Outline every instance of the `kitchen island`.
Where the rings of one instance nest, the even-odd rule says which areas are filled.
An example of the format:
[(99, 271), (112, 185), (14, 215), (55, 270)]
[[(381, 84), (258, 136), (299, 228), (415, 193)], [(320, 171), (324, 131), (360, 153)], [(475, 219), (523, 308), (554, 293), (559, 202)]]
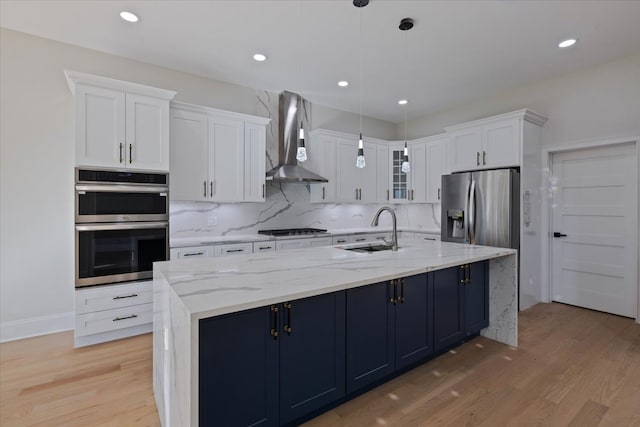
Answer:
[[(201, 365), (201, 361), (232, 363), (252, 355), (237, 353), (218, 358), (203, 358), (202, 351), (221, 353), (235, 349), (224, 340), (227, 335), (209, 335), (216, 320), (230, 321), (244, 314), (252, 314), (260, 323), (264, 319), (266, 330), (257, 332), (266, 346), (275, 343), (276, 348), (260, 360), (262, 365), (272, 363), (274, 367), (267, 380), (261, 378), (254, 384), (241, 384), (248, 392), (263, 386), (263, 382), (275, 383), (276, 389), (263, 393), (270, 402), (265, 402), (266, 411), (276, 412), (275, 420), (266, 415), (261, 425), (275, 425), (288, 423), (278, 420), (278, 395), (282, 399), (286, 392), (278, 389), (278, 372), (286, 371), (278, 361), (278, 345), (284, 345), (293, 323), (295, 332), (304, 329), (303, 320), (294, 316), (302, 311), (313, 314), (314, 307), (295, 304), (298, 300), (309, 301), (325, 296), (332, 299), (321, 311), (330, 306), (331, 316), (325, 318), (336, 332), (327, 342), (338, 342), (335, 352), (318, 360), (325, 361), (337, 354), (332, 369), (342, 371), (342, 377), (336, 381), (339, 385), (328, 387), (332, 393), (337, 391), (341, 397), (331, 400), (338, 403), (360, 391), (350, 392), (349, 374), (350, 364), (349, 340), (353, 337), (355, 314), (348, 311), (367, 299), (366, 295), (352, 293), (378, 289), (391, 296), (389, 308), (404, 300), (405, 280), (408, 300), (413, 289), (428, 288), (433, 296), (433, 275), (463, 266), (468, 266), (461, 283), (469, 282), (468, 265), (485, 264), (488, 292), (488, 319), (480, 333), (487, 337), (512, 346), (517, 346), (517, 252), (510, 249), (400, 239), (400, 250), (369, 253), (360, 253), (337, 247), (328, 247), (221, 258), (204, 258), (156, 263), (154, 267), (154, 307), (153, 378), (156, 401), (163, 426), (199, 426), (201, 392), (219, 391), (223, 396), (237, 366), (222, 367), (223, 377), (209, 375), (209, 363)], [(232, 329), (239, 335), (243, 335), (242, 323), (226, 323), (225, 331)], [(377, 313), (365, 310), (364, 315), (370, 317), (371, 330)], [(200, 343), (202, 337), (216, 337), (214, 342)], [(242, 371), (261, 371), (253, 366), (246, 366)], [(302, 340), (303, 345), (313, 347), (314, 342)], [(347, 372), (347, 387), (344, 391), (345, 368)], [(369, 337), (360, 344), (366, 345), (373, 339)], [(459, 286), (455, 279), (448, 288)], [(294, 320), (290, 320), (292, 301)], [(210, 384), (214, 376), (220, 383)], [(208, 375), (204, 385), (201, 375)], [(415, 278), (423, 278), (414, 286)], [(395, 315), (386, 314), (392, 321)], [(326, 336), (325, 330), (317, 336)]]

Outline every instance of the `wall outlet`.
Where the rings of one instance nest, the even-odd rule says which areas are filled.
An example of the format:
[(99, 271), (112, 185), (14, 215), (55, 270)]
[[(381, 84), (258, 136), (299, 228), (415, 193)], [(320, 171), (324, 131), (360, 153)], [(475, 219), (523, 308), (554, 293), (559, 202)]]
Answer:
[(212, 227), (218, 226), (217, 225), (217, 218), (216, 216), (212, 216), (207, 218), (207, 226)]

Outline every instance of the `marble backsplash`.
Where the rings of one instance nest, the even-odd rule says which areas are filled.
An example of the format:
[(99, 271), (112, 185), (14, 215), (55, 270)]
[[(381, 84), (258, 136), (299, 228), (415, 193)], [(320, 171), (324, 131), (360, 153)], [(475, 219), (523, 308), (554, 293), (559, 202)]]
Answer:
[[(225, 204), (206, 202), (183, 202), (175, 201), (170, 204), (170, 238), (208, 236), (222, 236), (244, 234), (254, 234), (263, 229), (310, 227), (329, 229), (368, 227), (380, 204), (370, 204), (366, 205), (337, 203), (319, 204), (311, 204), (308, 184), (285, 184), (267, 183), (267, 200), (263, 203), (239, 203)], [(398, 226), (431, 230), (440, 228), (440, 205), (424, 204), (396, 204), (391, 206), (396, 212)], [(391, 226), (391, 216), (383, 213), (380, 218), (380, 226)]]

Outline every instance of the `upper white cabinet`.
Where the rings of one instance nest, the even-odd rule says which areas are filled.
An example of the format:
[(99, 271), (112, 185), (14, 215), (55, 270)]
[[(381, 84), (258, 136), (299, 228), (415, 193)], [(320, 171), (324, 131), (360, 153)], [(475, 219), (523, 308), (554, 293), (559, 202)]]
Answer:
[(102, 167), (127, 168), (169, 171), (169, 102), (177, 92), (66, 70), (65, 74), (70, 88), (75, 98), (75, 121), (76, 165)]
[(327, 203), (336, 201), (336, 143), (337, 135), (323, 130), (311, 131), (310, 143), (309, 141), (306, 146), (308, 155), (308, 160), (304, 165), (304, 167), (329, 180), (325, 183), (310, 184), (310, 199), (311, 203)]
[(376, 160), (377, 164), (376, 171), (377, 175), (376, 179), (377, 185), (377, 194), (376, 201), (379, 203), (384, 203), (389, 202), (391, 197), (389, 173), (389, 144), (379, 143), (377, 145), (377, 155)]
[(525, 121), (541, 127), (547, 119), (529, 110), (520, 110), (514, 112), (462, 124), (446, 128), (447, 133), (450, 140), (451, 168), (452, 172), (461, 171), (510, 167), (516, 167), (522, 164), (523, 125)]
[(338, 137), (336, 144), (336, 170), (337, 194), (336, 201), (341, 202), (364, 203), (375, 203), (377, 200), (377, 144), (369, 140), (364, 140), (364, 152), (366, 163), (365, 168), (357, 168), (355, 165), (357, 153), (358, 141), (357, 136), (349, 137), (345, 135), (344, 137)]
[(171, 176), (170, 183), (172, 200), (185, 200), (227, 202), (261, 202), (265, 200), (266, 136), (266, 126), (268, 119), (174, 102), (171, 107)]
[(414, 141), (409, 147), (409, 160), (410, 164), (409, 181), (409, 201), (417, 203), (425, 203), (427, 200), (428, 180), (427, 159), (427, 143), (421, 140), (419, 141)]
[(437, 135), (433, 137), (428, 138), (427, 149), (427, 186), (426, 203), (440, 203), (441, 197), (441, 175), (448, 173), (447, 165), (446, 148), (448, 140), (446, 136)]
[(398, 203), (408, 201), (409, 197), (409, 188), (408, 175), (401, 171), (401, 167), (404, 157), (404, 143), (394, 143), (389, 146), (389, 156), (387, 159), (387, 164), (390, 186), (390, 196), (389, 200), (393, 203)]

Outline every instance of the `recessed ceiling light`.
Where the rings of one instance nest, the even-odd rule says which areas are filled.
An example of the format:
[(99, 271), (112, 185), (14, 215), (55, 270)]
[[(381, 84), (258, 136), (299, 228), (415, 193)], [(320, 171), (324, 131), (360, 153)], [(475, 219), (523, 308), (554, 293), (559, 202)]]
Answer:
[(136, 22), (139, 20), (138, 16), (131, 12), (127, 11), (123, 11), (120, 13), (120, 17), (124, 20), (130, 22)]
[(568, 39), (559, 43), (558, 46), (560, 48), (564, 48), (569, 47), (574, 45), (577, 41), (576, 39)]
[(404, 99), (402, 99), (398, 101), (398, 104), (401, 105), (406, 105), (408, 102), (408, 100)]
[(346, 87), (350, 84), (348, 83), (350, 82), (342, 80), (344, 81), (338, 81), (338, 86), (342, 87)]
[(261, 62), (265, 61), (268, 58), (263, 54), (258, 53), (253, 55), (253, 59), (256, 61)]

